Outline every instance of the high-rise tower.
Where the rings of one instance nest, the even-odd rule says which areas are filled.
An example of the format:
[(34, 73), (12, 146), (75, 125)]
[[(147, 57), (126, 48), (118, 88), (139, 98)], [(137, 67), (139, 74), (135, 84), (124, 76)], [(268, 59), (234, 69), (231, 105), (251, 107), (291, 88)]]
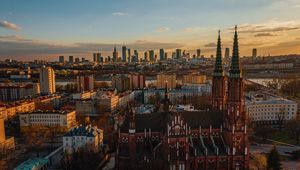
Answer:
[[(228, 94), (227, 109), (227, 113), (224, 113), (224, 136), (225, 140), (228, 145), (229, 162), (229, 169), (237, 169), (235, 168), (244, 169), (248, 169), (249, 152), (247, 134), (247, 119), (246, 114), (244, 110), (244, 103), (243, 96), (244, 98), (243, 89), (243, 80), (240, 68), (239, 53), (237, 27), (236, 25), (235, 30), (233, 48), (231, 66), (229, 73), (228, 82)], [(240, 157), (234, 159), (234, 155), (240, 155)]]
[(220, 32), (219, 30), (218, 36), (217, 49), (216, 53), (216, 57), (215, 66), (213, 74), (212, 93), (212, 109), (215, 110), (224, 110), (225, 106), (226, 97), (225, 86), (225, 79), (223, 67), (222, 58), (222, 54), (221, 43)]

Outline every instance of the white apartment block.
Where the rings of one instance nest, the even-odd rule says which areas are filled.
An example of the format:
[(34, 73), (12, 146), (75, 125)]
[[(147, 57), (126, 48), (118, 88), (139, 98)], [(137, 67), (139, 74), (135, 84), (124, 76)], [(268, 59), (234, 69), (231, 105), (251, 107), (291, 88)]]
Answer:
[(297, 114), (297, 103), (293, 101), (282, 98), (272, 97), (266, 99), (260, 95), (258, 96), (251, 96), (251, 99), (247, 100), (246, 103), (246, 109), (249, 117), (251, 121), (259, 123), (264, 123), (275, 124), (279, 122), (277, 121), (285, 120), (283, 121), (290, 120), (296, 118)]
[(85, 126), (80, 125), (73, 128), (69, 131), (63, 136), (63, 147), (65, 152), (70, 153), (75, 152), (80, 148), (82, 148), (87, 147), (85, 148), (95, 151), (93, 152), (98, 152), (100, 148), (103, 144), (103, 130), (96, 127), (97, 126), (93, 127), (91, 125)]
[(47, 67), (43, 66), (40, 71), (40, 90), (42, 94), (52, 94), (56, 92), (55, 85), (55, 74), (54, 70), (50, 67)]
[(70, 129), (76, 125), (76, 115), (75, 111), (59, 111), (55, 110), (51, 111), (44, 111), (36, 110), (36, 111), (20, 114), (19, 118), (20, 120), (20, 126), (21, 132), (25, 132), (28, 130), (32, 130), (32, 127), (37, 127), (36, 130), (41, 130), (44, 128), (56, 128), (60, 132), (66, 132)]

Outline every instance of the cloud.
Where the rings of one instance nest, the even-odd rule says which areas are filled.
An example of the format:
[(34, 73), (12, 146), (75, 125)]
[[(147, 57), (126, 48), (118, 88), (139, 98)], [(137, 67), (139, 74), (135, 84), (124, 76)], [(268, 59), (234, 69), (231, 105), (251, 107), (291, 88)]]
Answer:
[(217, 45), (217, 44), (212, 42), (212, 43), (205, 44), (204, 47), (213, 48), (211, 47), (216, 47)]
[(113, 13), (112, 14), (112, 15), (117, 16), (123, 16), (128, 14), (121, 12), (115, 12)]
[(278, 36), (278, 34), (266, 32), (267, 33), (258, 33), (253, 36), (257, 37), (265, 37)]
[[(110, 54), (115, 44), (118, 48), (124, 44), (106, 43), (76, 43), (64, 45), (65, 44), (57, 44), (31, 39), (27, 39), (20, 36), (14, 35), (10, 35), (8, 36), (0, 36), (0, 56), (30, 56), (49, 55), (72, 54), (76, 55), (77, 54), (85, 54), (83, 55), (91, 54), (96, 51), (103, 51), (103, 53), (108, 53)], [(126, 44), (127, 47), (140, 51), (151, 50), (149, 49), (157, 50), (161, 48), (168, 49), (172, 49), (184, 47), (184, 44), (177, 43), (161, 42), (155, 42), (143, 40), (138, 40), (131, 43)]]
[(17, 25), (13, 23), (6, 21), (1, 21), (0, 23), (0, 27), (3, 27), (8, 29), (17, 30), (22, 30), (20, 29), (22, 28)]
[[(238, 26), (238, 31), (241, 33), (260, 33), (277, 32), (282, 32), (287, 31), (296, 30), (300, 29), (300, 23), (295, 21), (280, 21), (277, 19), (273, 19), (264, 23), (256, 24), (247, 24), (249, 23), (243, 24)], [(233, 27), (229, 29), (232, 31), (235, 29)]]
[(161, 28), (157, 28), (156, 31), (157, 32), (161, 32), (159, 33), (163, 32), (166, 32), (170, 30), (168, 27), (159, 27)]

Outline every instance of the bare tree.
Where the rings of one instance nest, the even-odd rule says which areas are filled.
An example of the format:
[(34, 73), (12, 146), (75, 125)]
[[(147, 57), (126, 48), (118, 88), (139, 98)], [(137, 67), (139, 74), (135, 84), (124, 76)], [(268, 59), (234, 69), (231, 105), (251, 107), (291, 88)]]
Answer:
[(284, 107), (281, 107), (279, 111), (278, 113), (277, 111), (277, 124), (280, 131), (281, 131), (283, 126), (285, 122), (285, 111)]

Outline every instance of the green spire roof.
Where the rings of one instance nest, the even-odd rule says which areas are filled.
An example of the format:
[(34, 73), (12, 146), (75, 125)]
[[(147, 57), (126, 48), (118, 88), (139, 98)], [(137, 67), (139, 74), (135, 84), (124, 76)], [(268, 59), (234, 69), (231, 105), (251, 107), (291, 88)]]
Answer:
[(223, 69), (222, 56), (221, 41), (220, 35), (220, 31), (219, 29), (218, 36), (217, 50), (216, 53), (216, 59), (214, 72), (214, 76), (223, 76), (224, 74)]
[(237, 26), (235, 26), (235, 32), (234, 36), (233, 51), (232, 56), (231, 67), (229, 73), (230, 73), (230, 77), (240, 77), (241, 75), (240, 67), (239, 56), (239, 52), (238, 39), (237, 30)]

